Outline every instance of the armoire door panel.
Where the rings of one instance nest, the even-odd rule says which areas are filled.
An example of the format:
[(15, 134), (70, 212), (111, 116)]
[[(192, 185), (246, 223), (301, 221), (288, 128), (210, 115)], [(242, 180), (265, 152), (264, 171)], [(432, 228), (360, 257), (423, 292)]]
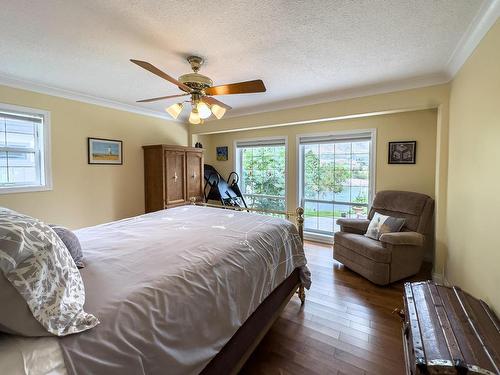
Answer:
[(179, 151), (171, 151), (167, 150), (165, 153), (165, 158), (166, 194), (165, 192), (166, 200), (166, 205), (178, 204), (186, 201), (185, 180), (185, 152)]
[(200, 152), (196, 152), (186, 151), (186, 157), (187, 199), (196, 198), (197, 201), (203, 201), (203, 154)]

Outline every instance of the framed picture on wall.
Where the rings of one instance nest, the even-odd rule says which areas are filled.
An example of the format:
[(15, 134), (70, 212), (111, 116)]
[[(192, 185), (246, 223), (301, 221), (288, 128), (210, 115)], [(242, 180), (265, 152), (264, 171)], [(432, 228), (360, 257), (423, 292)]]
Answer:
[(394, 142), (389, 142), (388, 163), (391, 164), (416, 164), (416, 141), (396, 141)]
[(217, 147), (216, 148), (216, 159), (219, 161), (227, 161), (228, 159), (228, 146), (219, 146)]
[(92, 138), (88, 137), (88, 164), (106, 164), (123, 165), (123, 148), (122, 141), (118, 140), (114, 140), (97, 138)]

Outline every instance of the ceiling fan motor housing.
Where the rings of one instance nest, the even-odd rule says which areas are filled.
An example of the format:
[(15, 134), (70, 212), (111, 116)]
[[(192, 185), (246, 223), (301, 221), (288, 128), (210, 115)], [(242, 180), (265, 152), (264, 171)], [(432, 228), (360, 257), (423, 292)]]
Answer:
[(179, 81), (184, 84), (197, 91), (201, 91), (206, 88), (213, 86), (213, 81), (209, 77), (202, 75), (198, 73), (189, 73), (183, 75), (178, 78)]
[(194, 73), (190, 73), (180, 76), (178, 80), (182, 83), (197, 91), (201, 91), (206, 88), (213, 86), (213, 81), (209, 77), (199, 74), (198, 72), (201, 66), (204, 62), (204, 59), (198, 56), (188, 56), (187, 61), (189, 62)]

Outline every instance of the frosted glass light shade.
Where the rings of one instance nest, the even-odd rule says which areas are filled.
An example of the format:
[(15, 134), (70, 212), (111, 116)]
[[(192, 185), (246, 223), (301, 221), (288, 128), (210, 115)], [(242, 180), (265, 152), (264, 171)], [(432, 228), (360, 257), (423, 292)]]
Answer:
[(181, 103), (176, 103), (166, 108), (166, 112), (170, 115), (175, 119), (177, 119), (183, 108), (183, 104)]
[(212, 113), (210, 109), (204, 102), (200, 101), (197, 105), (197, 108), (199, 115), (202, 119), (205, 119), (210, 117)]
[(192, 124), (199, 124), (201, 123), (201, 119), (199, 114), (197, 110), (198, 109), (193, 108), (193, 109), (189, 117), (189, 122)]
[(226, 113), (226, 109), (216, 104), (213, 104), (211, 108), (212, 113), (214, 114), (217, 119), (221, 119), (224, 115)]

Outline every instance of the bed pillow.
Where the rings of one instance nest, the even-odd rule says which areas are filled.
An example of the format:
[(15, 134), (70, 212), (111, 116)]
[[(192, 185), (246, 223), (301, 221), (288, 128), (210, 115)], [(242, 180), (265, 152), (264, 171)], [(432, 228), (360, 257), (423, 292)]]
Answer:
[(85, 266), (83, 259), (83, 255), (80, 242), (77, 236), (70, 230), (62, 226), (50, 224), (49, 225), (55, 232), (65, 245), (73, 259), (75, 263), (78, 268), (84, 268)]
[(381, 235), (385, 233), (399, 232), (402, 228), (405, 222), (405, 218), (399, 218), (378, 214), (380, 213), (375, 213), (371, 220), (365, 236), (379, 241)]
[[(0, 208), (0, 271), (24, 300), (33, 316), (47, 332), (54, 335), (62, 336), (87, 330), (95, 326), (99, 323), (96, 317), (83, 311), (85, 297), (84, 284), (77, 268), (65, 245), (57, 235), (49, 226), (34, 218), (6, 209)], [(0, 323), (6, 330), (14, 330), (9, 326), (8, 319)], [(12, 301), (0, 300), (0, 306), (4, 306)], [(18, 334), (31, 335), (29, 330)], [(16, 314), (15, 310), (9, 314)], [(21, 310), (18, 317), (21, 318)]]
[(3, 332), (16, 335), (32, 337), (43, 336), (52, 336), (33, 316), (25, 300), (14, 287), (4, 276), (0, 271), (0, 302), (1, 306), (0, 311), (0, 331)]

